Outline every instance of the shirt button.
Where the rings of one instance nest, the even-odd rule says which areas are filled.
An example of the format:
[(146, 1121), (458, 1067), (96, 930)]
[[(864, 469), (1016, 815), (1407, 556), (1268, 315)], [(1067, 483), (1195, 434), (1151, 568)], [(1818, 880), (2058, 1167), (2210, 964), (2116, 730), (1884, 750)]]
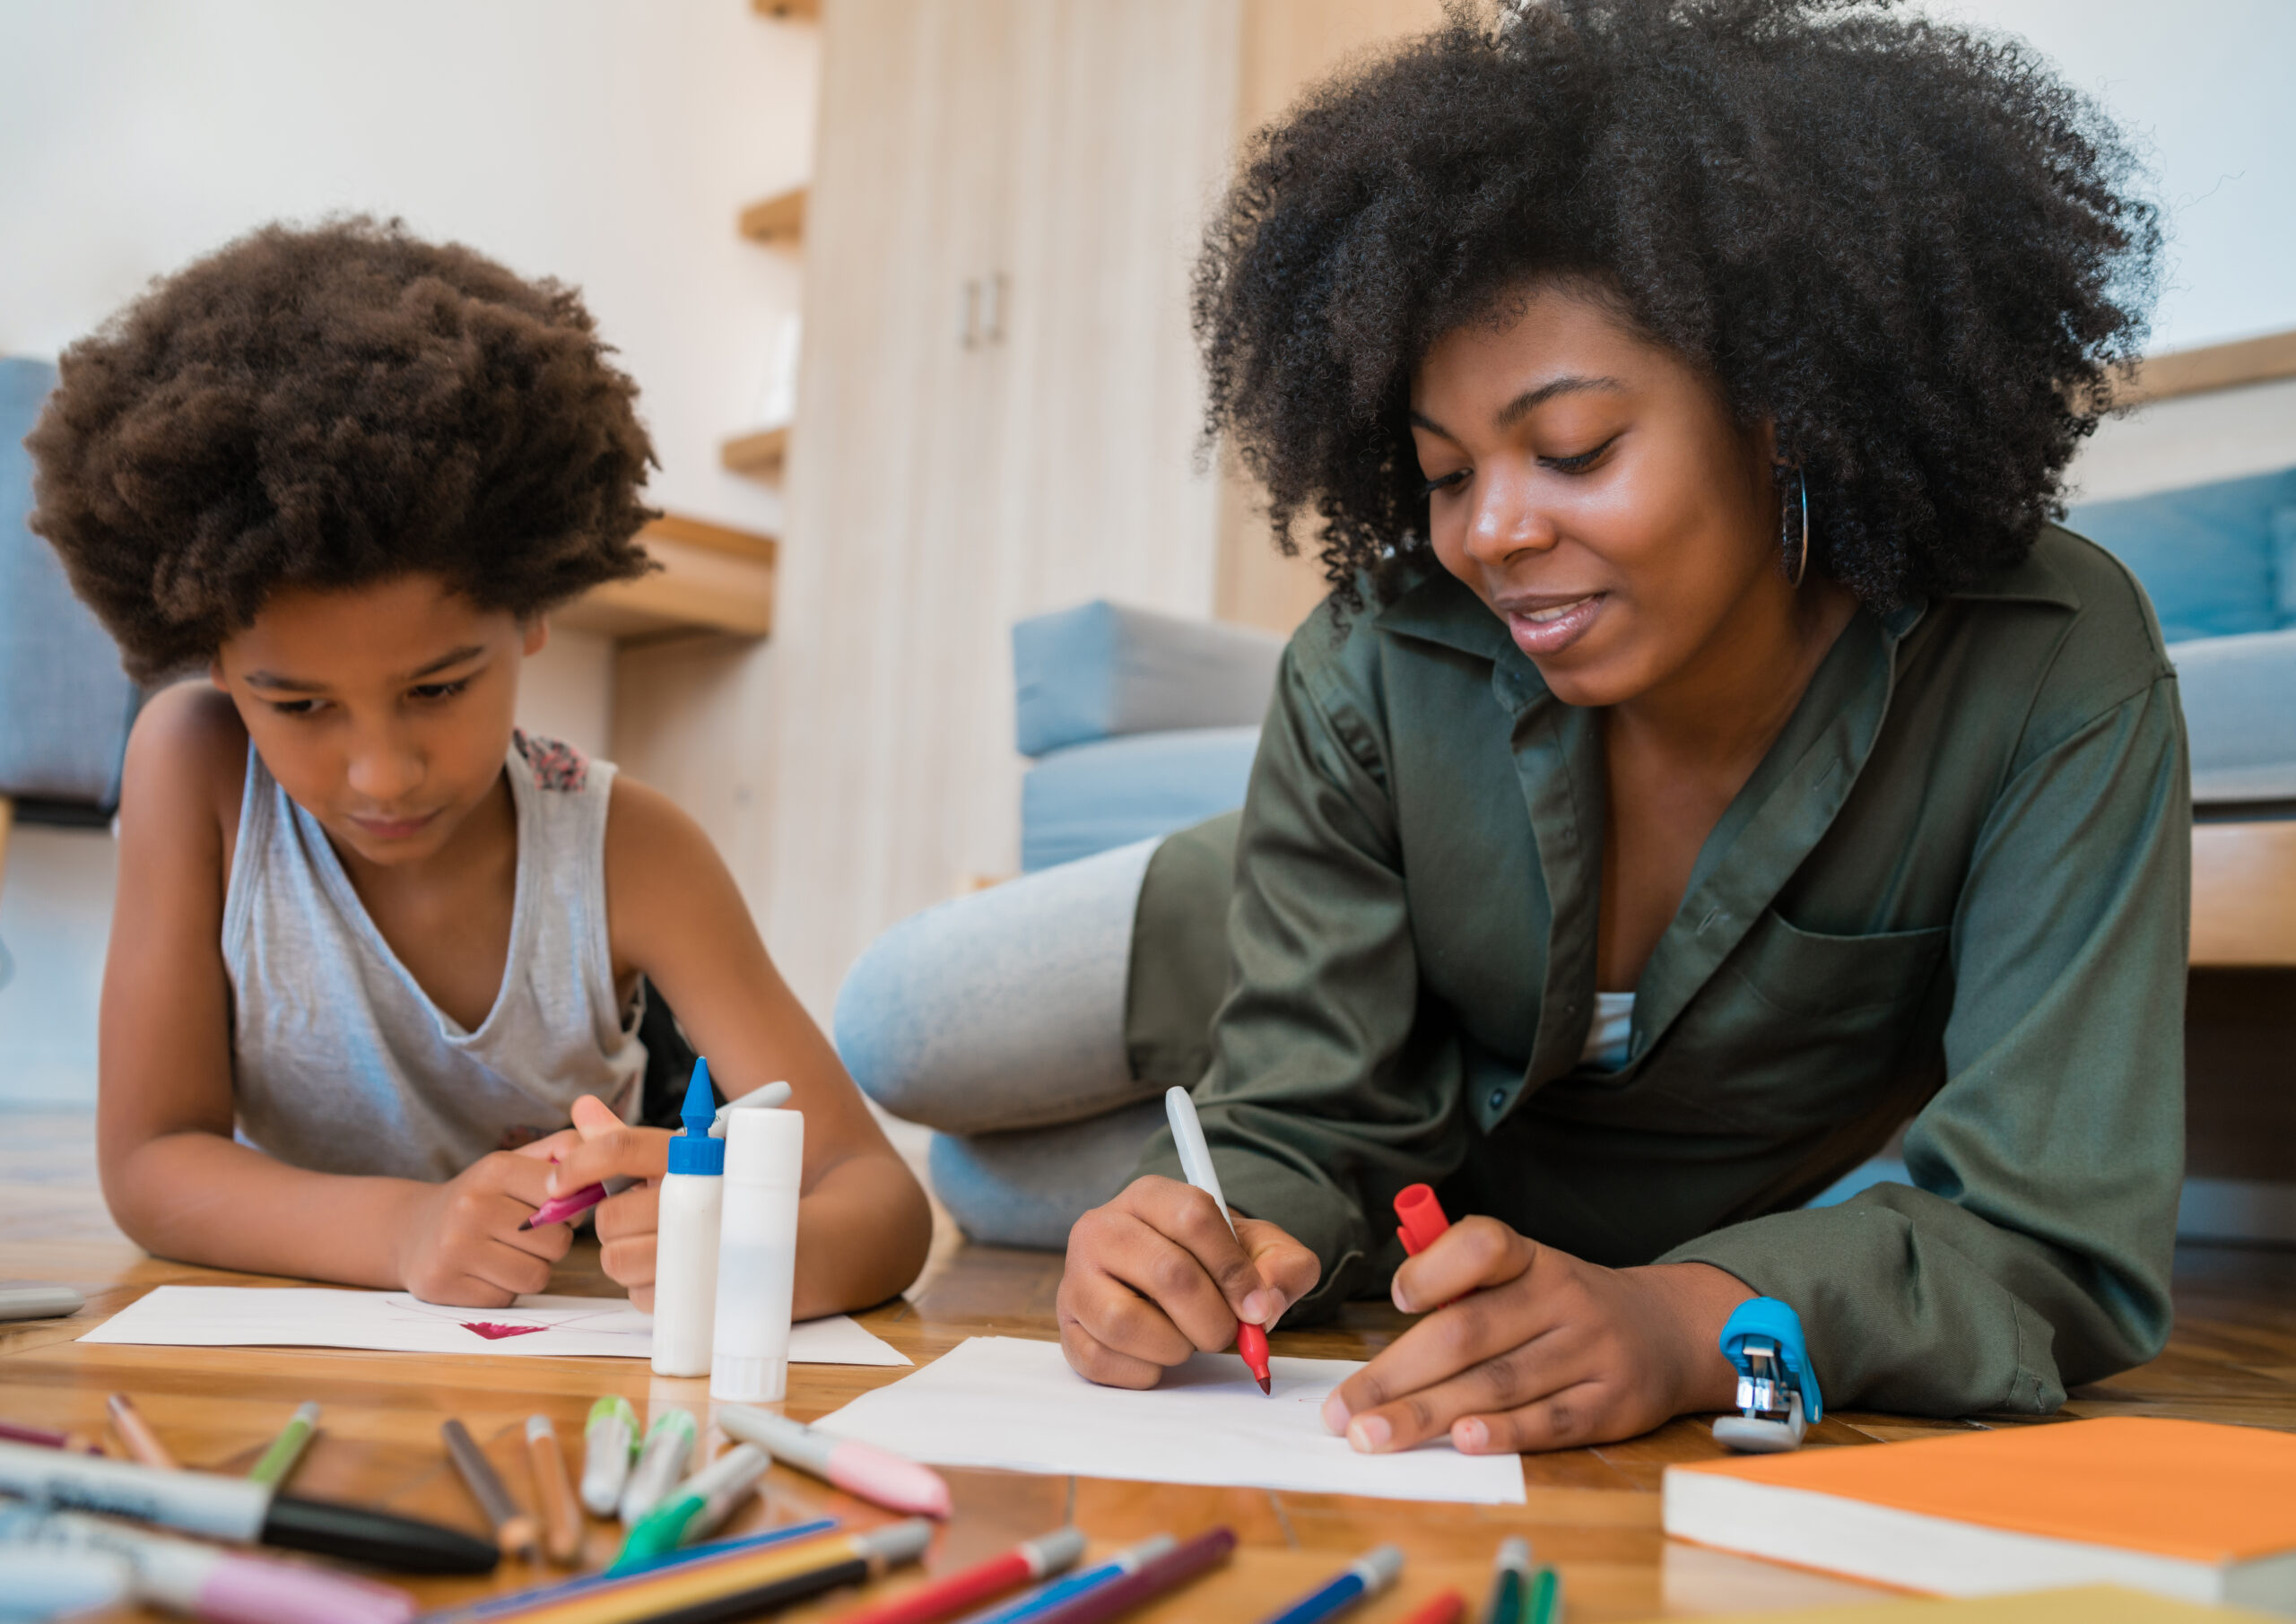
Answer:
[(1491, 1109), (1497, 1110), (1502, 1106), (1505, 1097), (1505, 1090), (1494, 1088), (1490, 1096), (1489, 1106)]

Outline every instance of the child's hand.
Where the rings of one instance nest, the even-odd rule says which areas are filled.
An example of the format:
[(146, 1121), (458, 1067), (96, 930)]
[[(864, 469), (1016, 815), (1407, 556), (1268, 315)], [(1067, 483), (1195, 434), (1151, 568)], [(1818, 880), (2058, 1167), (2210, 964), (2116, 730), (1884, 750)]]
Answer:
[(629, 1126), (596, 1097), (585, 1096), (576, 1101), (571, 1112), (578, 1141), (551, 1174), (550, 1194), (569, 1194), (612, 1177), (645, 1180), (596, 1207), (595, 1227), (601, 1243), (601, 1264), (608, 1276), (627, 1289), (633, 1307), (648, 1313), (652, 1309), (660, 1179), (666, 1174), (668, 1131)]
[(1326, 1403), (1323, 1420), (1366, 1454), (1404, 1450), (1448, 1433), (1455, 1448), (1471, 1454), (1544, 1450), (1611, 1441), (1641, 1434), (1679, 1414), (1731, 1407), (1736, 1375), (1717, 1345), (1728, 1314), (1756, 1293), (1720, 1268), (1696, 1263), (1611, 1271), (1529, 1240), (1493, 1219), (1470, 1216), (1396, 1271), (1392, 1299), (1405, 1313), (1435, 1309), (1336, 1390)]
[(1217, 1351), (1232, 1344), (1239, 1319), (1267, 1326), (1317, 1283), (1321, 1267), (1314, 1254), (1274, 1224), (1237, 1216), (1233, 1235), (1210, 1197), (1188, 1185), (1158, 1176), (1143, 1176), (1109, 1203), (1086, 1213), (1072, 1229), (1057, 1305), (1063, 1347), (1072, 1368), (1096, 1383), (1135, 1388), (1153, 1387), (1163, 1368), (1182, 1363), (1193, 1351)]
[(552, 1264), (568, 1251), (571, 1234), (563, 1225), (523, 1231), (520, 1227), (545, 1200), (550, 1156), (573, 1149), (571, 1132), (558, 1133), (513, 1151), (489, 1153), (447, 1184), (426, 1186), (399, 1238), (399, 1275), (406, 1290), (422, 1301), (464, 1307), (501, 1307), (518, 1295), (545, 1290)]

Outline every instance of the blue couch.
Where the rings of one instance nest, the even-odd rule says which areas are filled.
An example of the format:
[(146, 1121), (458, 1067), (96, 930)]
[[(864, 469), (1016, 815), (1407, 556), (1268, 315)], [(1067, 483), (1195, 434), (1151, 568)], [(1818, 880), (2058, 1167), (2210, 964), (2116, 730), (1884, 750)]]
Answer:
[(2296, 802), (2296, 466), (2274, 473), (2074, 508), (2067, 522), (2126, 561), (2147, 588), (2176, 664), (2191, 745), (2194, 799), (2204, 814), (2232, 807)]
[[(1022, 781), (1022, 867), (1028, 873), (1172, 830), (1241, 804), (1282, 641), (1249, 629), (1183, 620), (1098, 602), (1018, 622), (1013, 631), (1019, 747), (1035, 760)], [(2126, 561), (2150, 594), (2178, 669), (2191, 743), (2195, 800), (2205, 810), (2296, 802), (2296, 466), (2276, 473), (2074, 508), (2068, 523)]]

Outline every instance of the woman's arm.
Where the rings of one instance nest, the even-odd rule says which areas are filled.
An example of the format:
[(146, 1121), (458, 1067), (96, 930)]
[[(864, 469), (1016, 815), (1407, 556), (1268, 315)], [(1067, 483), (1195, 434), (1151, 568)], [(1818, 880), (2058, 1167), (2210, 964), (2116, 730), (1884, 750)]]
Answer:
[(515, 1228), (540, 1200), (548, 1164), (531, 1156), (491, 1155), (448, 1185), (305, 1172), (234, 1142), (230, 993), (221, 947), (229, 841), (238, 816), (247, 740), (228, 699), (189, 683), (158, 694), (137, 718), (125, 761), (119, 827), (119, 874), (100, 1012), (99, 1160), (107, 1202), (124, 1232), (152, 1253), (223, 1268), (415, 1290), (430, 1300), (498, 1307), (517, 1292), (541, 1290), (568, 1241), (563, 1229), (520, 1235)]
[[(613, 784), (604, 856), (616, 973), (641, 973), (660, 988), (725, 1093), (735, 1098), (775, 1081), (786, 1081), (806, 1123), (794, 1311), (799, 1319), (864, 1307), (892, 1297), (913, 1281), (923, 1265), (932, 1230), (929, 1208), (918, 1183), (884, 1137), (827, 1038), (790, 991), (769, 957), (738, 890), (706, 834), (666, 797), (624, 777)], [(657, 1190), (650, 1184), (603, 1203), (596, 1218), (605, 1267), (642, 1307), (651, 1303)], [(577, 1110), (591, 1136), (556, 1169), (554, 1189), (572, 1190), (611, 1175), (658, 1179), (665, 1170), (667, 1133), (610, 1126)]]

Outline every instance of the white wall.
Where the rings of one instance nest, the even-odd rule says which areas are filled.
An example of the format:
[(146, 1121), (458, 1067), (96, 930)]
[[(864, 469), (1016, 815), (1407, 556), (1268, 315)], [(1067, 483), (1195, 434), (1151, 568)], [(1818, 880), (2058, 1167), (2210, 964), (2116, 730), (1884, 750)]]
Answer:
[(2168, 208), (2170, 241), (2162, 299), (2154, 321), (2152, 349), (2182, 349), (2296, 326), (2296, 4), (2282, 0), (1934, 0), (1932, 13), (2022, 37), (2050, 58), (2066, 80), (2100, 100), (2135, 139), (2155, 177), (2155, 196)]
[[(161, 274), (264, 221), (355, 210), (403, 217), (417, 232), (465, 241), (522, 272), (574, 282), (634, 378), (662, 465), (648, 489), (655, 505), (736, 525), (776, 531), (782, 517), (777, 491), (718, 467), (719, 440), (757, 424), (778, 334), (800, 305), (796, 256), (743, 242), (733, 225), (741, 204), (806, 178), (812, 163), (817, 29), (760, 18), (743, 0), (0, 0), (0, 353), (54, 354)], [(20, 830), (0, 896), (0, 935), (18, 960), (18, 980), (0, 990), (0, 1104), (92, 1098), (93, 999), (109, 904), (110, 840), (100, 833)], [(600, 638), (561, 632), (528, 672), (521, 720), (596, 751), (607, 747), (613, 649)]]

